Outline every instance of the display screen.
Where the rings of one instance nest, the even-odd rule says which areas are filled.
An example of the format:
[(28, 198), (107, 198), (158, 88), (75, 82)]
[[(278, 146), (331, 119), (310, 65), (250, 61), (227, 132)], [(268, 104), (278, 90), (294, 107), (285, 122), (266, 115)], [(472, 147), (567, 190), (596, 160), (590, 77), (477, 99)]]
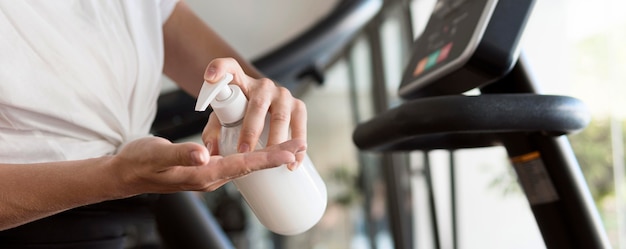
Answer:
[(485, 28), (497, 1), (493, 0), (438, 0), (424, 32), (415, 42), (410, 63), (407, 68), (400, 88), (400, 92), (416, 90), (422, 86), (463, 65), (475, 49)]

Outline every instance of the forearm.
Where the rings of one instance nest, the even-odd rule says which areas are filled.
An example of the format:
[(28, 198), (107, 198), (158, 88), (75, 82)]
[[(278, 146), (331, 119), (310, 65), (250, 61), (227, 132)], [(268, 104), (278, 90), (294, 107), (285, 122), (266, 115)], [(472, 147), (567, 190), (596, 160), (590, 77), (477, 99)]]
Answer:
[(193, 12), (186, 4), (185, 2), (181, 1), (177, 5), (174, 11), (164, 25), (165, 60), (164, 69), (164, 73), (179, 85), (185, 91), (194, 96), (198, 93), (203, 81), (203, 76), (207, 66), (212, 59), (223, 57), (231, 57), (237, 60), (244, 70), (247, 75), (257, 78), (262, 77), (262, 74), (251, 64), (243, 58), (216, 33), (199, 18)]
[(69, 209), (84, 205), (125, 197), (126, 193), (121, 189), (120, 179), (113, 174), (109, 166), (110, 157), (103, 157), (94, 159), (48, 163), (28, 164), (0, 164), (0, 230), (7, 229)]

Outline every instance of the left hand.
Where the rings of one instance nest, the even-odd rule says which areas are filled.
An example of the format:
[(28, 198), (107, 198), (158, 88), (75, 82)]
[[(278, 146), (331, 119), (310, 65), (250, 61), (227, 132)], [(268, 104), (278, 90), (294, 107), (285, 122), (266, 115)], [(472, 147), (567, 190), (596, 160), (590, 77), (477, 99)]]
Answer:
[(234, 178), (243, 176), (255, 171), (295, 162), (296, 153), (305, 149), (304, 141), (296, 140), (291, 140), (249, 153), (238, 153), (226, 156), (210, 156), (206, 148), (199, 144), (190, 142), (184, 143), (173, 143), (166, 139), (157, 137), (145, 137), (131, 142), (125, 145), (116, 156), (111, 156), (107, 168), (120, 183), (115, 184), (117, 189), (121, 190), (120, 195), (126, 197), (144, 193), (170, 193), (180, 191), (213, 191)]

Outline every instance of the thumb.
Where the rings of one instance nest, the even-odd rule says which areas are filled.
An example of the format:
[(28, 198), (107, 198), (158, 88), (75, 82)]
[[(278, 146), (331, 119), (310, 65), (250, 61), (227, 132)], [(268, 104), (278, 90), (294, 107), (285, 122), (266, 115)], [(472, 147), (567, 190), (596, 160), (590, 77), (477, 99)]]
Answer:
[(168, 141), (166, 143), (162, 142), (155, 147), (153, 151), (156, 160), (160, 161), (158, 163), (170, 166), (198, 166), (208, 164), (210, 157), (208, 150), (204, 147), (198, 144), (189, 142), (175, 144)]

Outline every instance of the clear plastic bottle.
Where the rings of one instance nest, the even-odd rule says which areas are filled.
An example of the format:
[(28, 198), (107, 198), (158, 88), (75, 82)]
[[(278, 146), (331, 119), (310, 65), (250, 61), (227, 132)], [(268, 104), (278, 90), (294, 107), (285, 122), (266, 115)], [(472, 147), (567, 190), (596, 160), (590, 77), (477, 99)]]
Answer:
[[(232, 180), (261, 223), (270, 230), (276, 233), (284, 235), (295, 235), (306, 231), (316, 224), (321, 218), (326, 208), (327, 202), (326, 186), (307, 155), (301, 164), (293, 171), (289, 170), (285, 164), (277, 167), (253, 172), (245, 176)], [(227, 74), (225, 78), (219, 82), (214, 84), (204, 83), (196, 105), (196, 111), (204, 111), (210, 103), (222, 126), (219, 147), (221, 155), (228, 155), (237, 153), (237, 144), (247, 103), (247, 99), (237, 85), (226, 85), (233, 79), (232, 75)], [(264, 148), (268, 136), (268, 118), (256, 149)]]

